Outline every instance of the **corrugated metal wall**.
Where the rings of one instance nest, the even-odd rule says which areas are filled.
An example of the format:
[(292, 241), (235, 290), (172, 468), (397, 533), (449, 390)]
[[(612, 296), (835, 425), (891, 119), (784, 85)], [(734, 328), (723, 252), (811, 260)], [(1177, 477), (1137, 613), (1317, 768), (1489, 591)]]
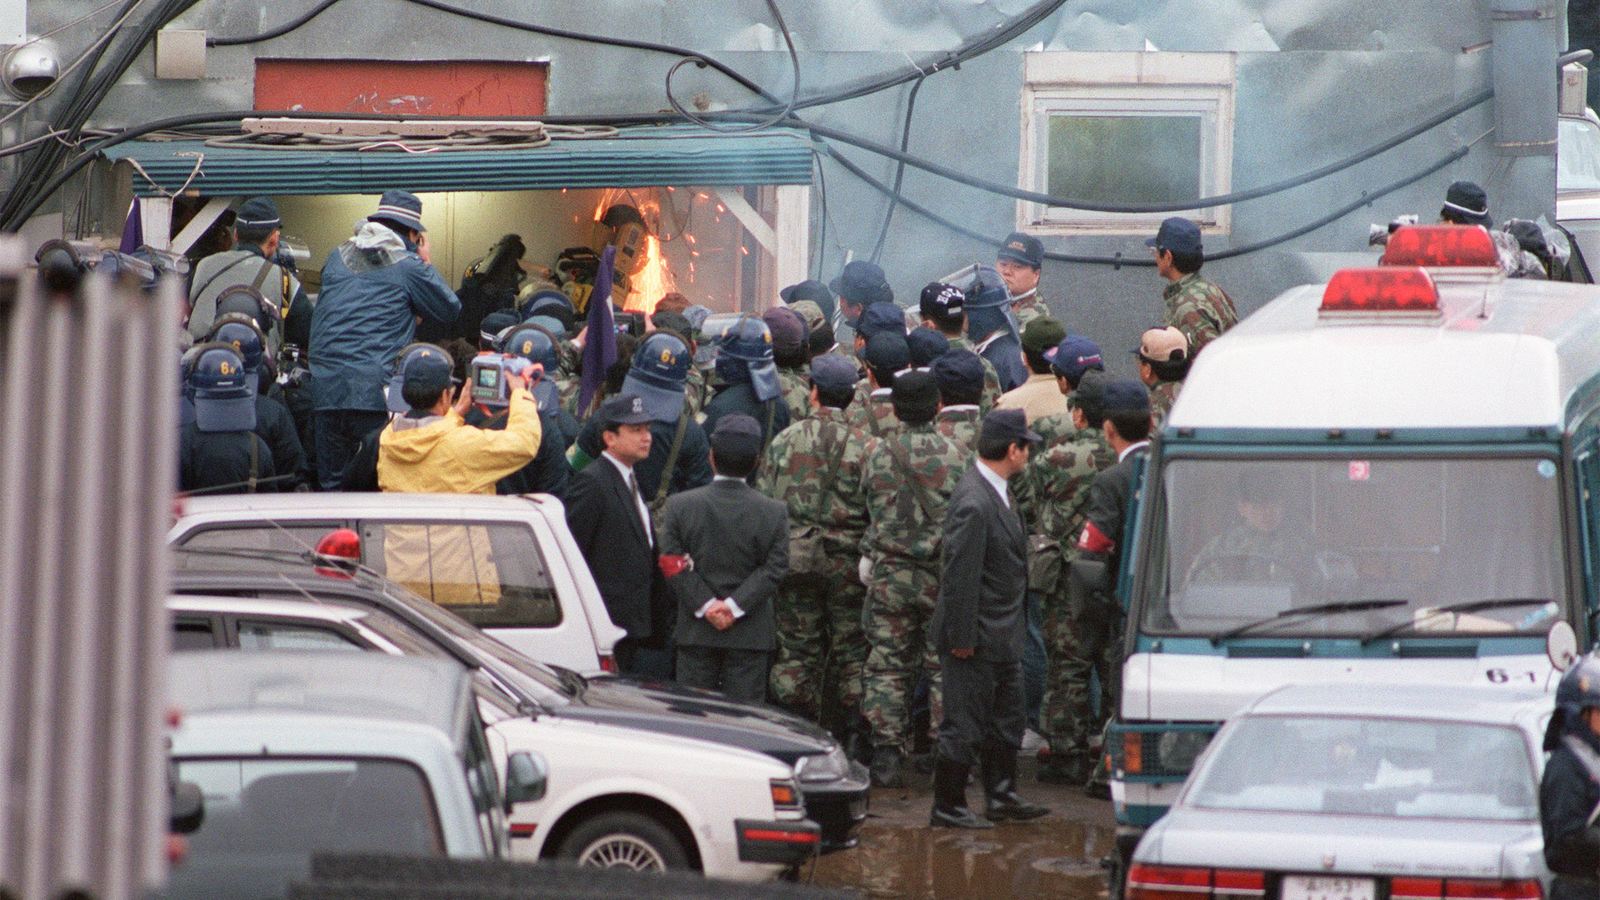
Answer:
[(164, 607), (168, 563), (164, 535), (171, 515), (176, 453), (176, 367), (171, 353), (177, 318), (177, 287), (170, 284), (156, 296), (93, 277), (74, 293), (52, 293), (30, 272), (17, 272), (15, 245), (9, 272), (0, 248), (0, 528), (0, 752), (6, 753), (5, 780), (0, 783), (0, 894), (29, 898), (58, 896), (75, 889), (101, 899), (144, 896), (164, 878), (167, 794), (162, 726), (169, 636)]

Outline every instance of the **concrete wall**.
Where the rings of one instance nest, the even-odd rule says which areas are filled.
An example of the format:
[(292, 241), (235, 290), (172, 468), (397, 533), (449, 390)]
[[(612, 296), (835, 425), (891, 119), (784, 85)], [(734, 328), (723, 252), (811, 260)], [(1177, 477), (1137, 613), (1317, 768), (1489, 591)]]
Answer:
[[(912, 152), (997, 182), (1018, 183), (1023, 53), (1028, 50), (1138, 51), (1151, 49), (1237, 53), (1234, 190), (1273, 182), (1348, 156), (1490, 84), (1488, 0), (1071, 0), (1043, 22), (999, 50), (928, 78), (919, 95), (910, 143)], [(196, 110), (248, 108), (254, 57), (445, 59), (549, 59), (550, 114), (575, 116), (665, 109), (663, 80), (673, 56), (576, 43), (470, 22), (397, 0), (344, 0), (292, 35), (252, 46), (212, 49), (204, 82), (156, 82), (147, 53), (94, 118), (97, 124), (117, 125)], [(1553, 203), (1553, 158), (1499, 159), (1484, 136), (1493, 120), (1487, 104), (1374, 159), (1299, 189), (1234, 207), (1231, 234), (1207, 237), (1209, 254), (1281, 235), (1478, 139), (1470, 155), (1432, 177), (1280, 247), (1206, 266), (1247, 313), (1291, 285), (1312, 280), (1326, 252), (1365, 253), (1366, 226), (1409, 211), (1432, 217), (1450, 180), (1469, 177), (1486, 185), (1496, 216), (1535, 215)], [(802, 93), (808, 97), (880, 72), (905, 70), (1032, 7), (1021, 0), (791, 0), (782, 5), (802, 55)], [(590, 3), (477, 0), (472, 8), (546, 25), (683, 45), (713, 54), (783, 97), (790, 91), (788, 57), (762, 0), (596, 0)], [(1099, 339), (1114, 361), (1161, 312), (1160, 284), (1151, 269), (1047, 263), (1043, 291), (1070, 327)], [(887, 206), (882, 196), (827, 161), (815, 192), (813, 274), (830, 278), (848, 256), (870, 254)], [(902, 208), (896, 214), (881, 259), (902, 302), (910, 302), (924, 283), (971, 261), (992, 259), (992, 247), (952, 233)], [(1017, 221), (1015, 201), (908, 170), (905, 194), (998, 241)], [(806, 110), (804, 117), (885, 143), (898, 143), (908, 86)], [(307, 0), (265, 4), (209, 0), (188, 12), (179, 23), (218, 35), (248, 34), (282, 22), (313, 5)], [(501, 208), (468, 209), (458, 203), (453, 215), (465, 245), (451, 262), (458, 269), (501, 231)], [(1148, 259), (1138, 235), (1049, 238), (1047, 250)], [(712, 103), (737, 106), (749, 100), (744, 91), (713, 72), (687, 67), (677, 87), (681, 98), (703, 91)], [(77, 15), (80, 3), (34, 0), (29, 21), (34, 32)], [(850, 157), (883, 181), (893, 180), (894, 166), (882, 158), (849, 149)], [(1506, 197), (1505, 186), (1550, 185), (1537, 196)], [(513, 202), (518, 216), (538, 218), (542, 199)], [(69, 47), (82, 28), (61, 36)]]

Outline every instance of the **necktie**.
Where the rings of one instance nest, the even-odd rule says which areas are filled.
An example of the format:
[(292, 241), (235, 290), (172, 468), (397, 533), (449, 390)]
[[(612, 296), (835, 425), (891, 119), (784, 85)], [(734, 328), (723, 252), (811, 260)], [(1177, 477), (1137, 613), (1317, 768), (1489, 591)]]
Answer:
[(627, 481), (631, 497), (635, 503), (636, 511), (639, 515), (641, 524), (644, 528), (647, 535), (650, 531), (649, 524), (645, 518), (642, 508), (642, 496), (639, 489), (635, 475), (630, 469)]

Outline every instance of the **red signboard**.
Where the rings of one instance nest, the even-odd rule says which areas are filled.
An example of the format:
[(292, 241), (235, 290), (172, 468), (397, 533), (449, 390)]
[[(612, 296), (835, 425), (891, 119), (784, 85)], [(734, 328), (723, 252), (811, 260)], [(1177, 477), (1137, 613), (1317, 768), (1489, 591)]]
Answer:
[(537, 116), (545, 114), (548, 67), (546, 63), (482, 61), (441, 61), (435, 62), (354, 60), (257, 59), (255, 82), (255, 110), (289, 110), (334, 113), (382, 113), (441, 116)]

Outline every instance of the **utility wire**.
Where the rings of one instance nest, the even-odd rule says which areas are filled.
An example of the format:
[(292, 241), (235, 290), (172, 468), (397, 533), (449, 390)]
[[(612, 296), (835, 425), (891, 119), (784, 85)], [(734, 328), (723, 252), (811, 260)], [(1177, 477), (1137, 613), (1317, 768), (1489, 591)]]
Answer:
[(775, 0), (765, 1), (783, 37), (792, 66), (792, 89), (789, 101), (783, 108), (767, 118), (751, 124), (731, 128), (715, 124), (692, 111), (680, 102), (673, 93), (672, 82), (673, 76), (686, 65), (693, 64), (703, 68), (712, 64), (705, 58), (697, 54), (682, 58), (667, 71), (664, 82), (664, 90), (670, 106), (681, 116), (705, 129), (725, 134), (745, 133), (765, 129), (786, 119), (793, 113), (801, 88), (801, 69), (796, 47), (791, 33)]

